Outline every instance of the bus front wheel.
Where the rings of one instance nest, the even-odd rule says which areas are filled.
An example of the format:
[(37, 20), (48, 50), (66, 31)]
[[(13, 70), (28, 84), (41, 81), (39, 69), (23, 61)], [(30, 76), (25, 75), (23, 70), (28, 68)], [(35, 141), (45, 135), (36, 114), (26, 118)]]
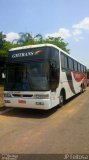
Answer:
[(60, 94), (59, 101), (59, 105), (60, 107), (63, 106), (65, 99), (65, 92), (62, 91)]

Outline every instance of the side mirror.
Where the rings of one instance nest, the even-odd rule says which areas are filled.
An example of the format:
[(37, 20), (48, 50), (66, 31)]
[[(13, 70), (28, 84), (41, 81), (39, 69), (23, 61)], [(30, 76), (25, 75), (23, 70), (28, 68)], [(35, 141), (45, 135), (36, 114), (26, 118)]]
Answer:
[(58, 70), (56, 64), (56, 62), (54, 60), (53, 63), (50, 64), (51, 75), (52, 79), (56, 79), (58, 74), (57, 75)]
[(59, 69), (57, 69), (57, 66), (55, 61), (54, 61), (50, 63), (50, 86), (52, 91), (56, 91), (56, 89), (59, 83)]

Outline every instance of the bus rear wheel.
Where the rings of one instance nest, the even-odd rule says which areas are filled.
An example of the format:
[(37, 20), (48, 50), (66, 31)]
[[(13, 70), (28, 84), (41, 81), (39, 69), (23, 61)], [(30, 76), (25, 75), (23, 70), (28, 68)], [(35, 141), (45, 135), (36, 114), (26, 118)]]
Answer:
[(82, 83), (81, 88), (81, 93), (85, 92), (84, 91), (84, 85)]

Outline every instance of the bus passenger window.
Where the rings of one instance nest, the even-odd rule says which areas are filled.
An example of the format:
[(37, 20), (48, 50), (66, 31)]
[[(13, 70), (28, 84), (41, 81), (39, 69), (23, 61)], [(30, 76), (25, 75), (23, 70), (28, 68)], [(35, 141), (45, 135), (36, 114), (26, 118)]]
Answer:
[(77, 63), (78, 62), (74, 61), (74, 70), (77, 71)]
[(70, 58), (68, 58), (69, 62), (69, 69), (72, 70), (73, 70), (73, 60)]
[(63, 70), (67, 69), (68, 67), (68, 57), (61, 52), (61, 66)]
[(80, 73), (81, 70), (79, 62), (78, 65), (78, 70)]

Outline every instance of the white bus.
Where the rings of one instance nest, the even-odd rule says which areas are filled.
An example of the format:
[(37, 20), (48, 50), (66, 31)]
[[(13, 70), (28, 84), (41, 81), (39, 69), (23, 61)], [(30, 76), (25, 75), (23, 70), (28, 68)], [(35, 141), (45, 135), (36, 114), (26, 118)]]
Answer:
[(76, 94), (84, 91), (87, 85), (86, 66), (75, 59), (67, 53), (61, 49), (54, 45), (50, 44), (41, 44), (37, 45), (32, 45), (15, 48), (11, 49), (9, 52), (6, 67), (6, 76), (5, 89), (4, 94), (5, 106), (10, 107), (17, 107), (30, 108), (47, 110), (52, 108), (59, 104), (60, 106), (63, 105), (64, 101)]

